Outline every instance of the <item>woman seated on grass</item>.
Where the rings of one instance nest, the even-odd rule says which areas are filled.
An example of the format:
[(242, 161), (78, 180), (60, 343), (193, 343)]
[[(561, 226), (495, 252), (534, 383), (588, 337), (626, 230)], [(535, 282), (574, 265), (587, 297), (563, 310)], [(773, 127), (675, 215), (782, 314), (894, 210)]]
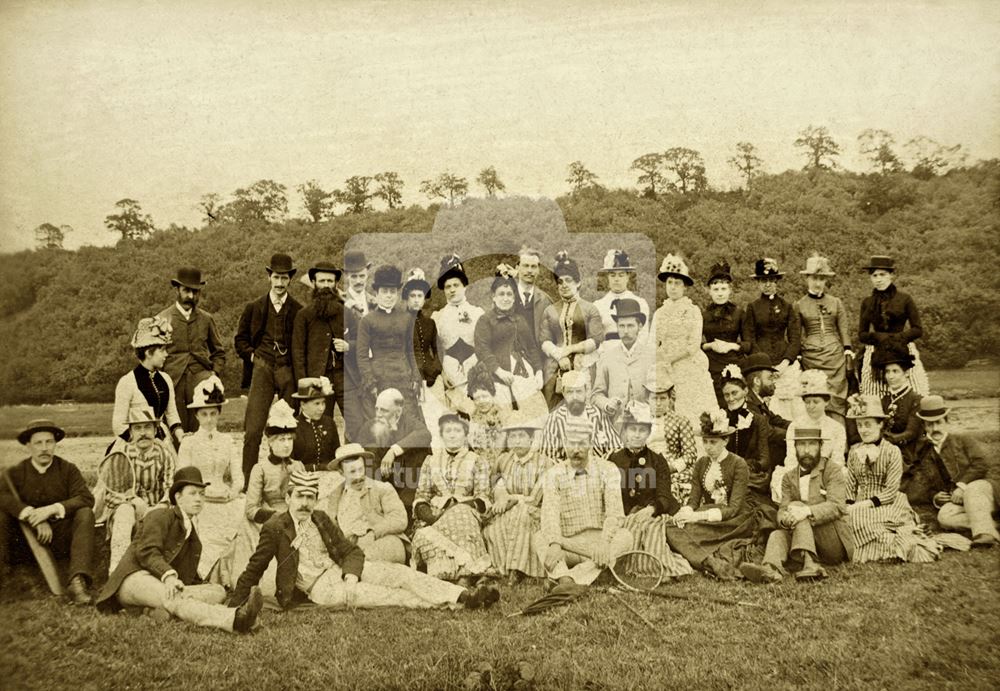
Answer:
[(428, 574), (468, 586), (474, 578), (490, 571), (491, 563), (481, 532), (481, 522), (490, 505), (490, 471), (486, 462), (467, 447), (468, 417), (459, 413), (447, 413), (438, 420), (443, 447), (427, 457), (422, 466), (412, 509), (415, 522), (413, 541), (413, 559), (426, 564)]

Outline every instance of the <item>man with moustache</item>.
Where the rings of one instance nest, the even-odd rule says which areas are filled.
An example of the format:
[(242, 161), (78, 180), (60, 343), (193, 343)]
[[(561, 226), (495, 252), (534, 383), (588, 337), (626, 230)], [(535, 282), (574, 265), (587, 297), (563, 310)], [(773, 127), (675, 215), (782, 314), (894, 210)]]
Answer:
[[(352, 348), (345, 336), (345, 305), (335, 289), (343, 273), (331, 261), (321, 261), (307, 271), (313, 290), (311, 303), (297, 312), (295, 316), (292, 336), (291, 357), (295, 382), (305, 378), (327, 377), (333, 383), (334, 397), (327, 405), (328, 415), (333, 416), (333, 401), (338, 405), (345, 420), (346, 435), (349, 439), (357, 437), (361, 422), (361, 407), (352, 396), (345, 396), (345, 356)], [(345, 400), (351, 400), (351, 405), (345, 405)]]
[(543, 454), (558, 462), (567, 459), (567, 440), (571, 438), (586, 438), (593, 449), (595, 457), (605, 459), (613, 451), (621, 447), (621, 440), (610, 419), (594, 404), (588, 403), (590, 386), (589, 376), (586, 371), (571, 370), (562, 374), (563, 401), (548, 415), (542, 434), (541, 450)]
[(522, 345), (535, 349), (538, 361), (544, 360), (544, 354), (541, 349), (541, 337), (543, 316), (547, 307), (552, 303), (551, 298), (542, 290), (538, 287), (537, 282), (540, 271), (540, 251), (530, 246), (522, 246), (518, 253), (516, 302), (514, 309), (524, 320), (528, 327), (527, 333), (531, 334), (531, 341)]
[(50, 420), (34, 420), (18, 436), (18, 441), (29, 449), (30, 457), (9, 468), (0, 479), (0, 573), (6, 570), (10, 555), (24, 553), (25, 539), (18, 525), (19, 521), (31, 528), (41, 544), (50, 546), (57, 556), (69, 556), (69, 590), (71, 602), (78, 605), (91, 604), (89, 588), (93, 581), (94, 523), (94, 499), (79, 470), (75, 465), (55, 454), (56, 445), (66, 434)]
[(172, 329), (172, 342), (168, 347), (168, 355), (164, 368), (173, 383), (177, 399), (177, 409), (183, 430), (187, 432), (197, 431), (197, 421), (193, 410), (187, 407), (193, 400), (195, 387), (214, 372), (221, 377), (226, 357), (222, 339), (213, 315), (198, 307), (205, 283), (200, 269), (189, 267), (180, 267), (171, 282), (177, 297), (175, 303), (159, 313), (157, 317), (168, 320)]
[(242, 465), (245, 489), (252, 467), (259, 459), (262, 436), (268, 412), (276, 394), (290, 403), (295, 384), (290, 350), (295, 316), (302, 306), (288, 293), (288, 287), (297, 270), (287, 254), (275, 253), (265, 268), (270, 287), (265, 295), (247, 304), (240, 318), (235, 339), (235, 350), (243, 362), (242, 388), (249, 388), (244, 420), (245, 435), (243, 444)]
[(775, 383), (774, 378), (777, 371), (772, 365), (768, 353), (761, 352), (752, 354), (745, 359), (742, 370), (749, 389), (746, 398), (746, 405), (751, 412), (767, 421), (768, 425), (768, 440), (769, 456), (775, 462), (784, 457), (786, 449), (786, 436), (790, 422), (771, 410), (767, 401), (775, 394)]

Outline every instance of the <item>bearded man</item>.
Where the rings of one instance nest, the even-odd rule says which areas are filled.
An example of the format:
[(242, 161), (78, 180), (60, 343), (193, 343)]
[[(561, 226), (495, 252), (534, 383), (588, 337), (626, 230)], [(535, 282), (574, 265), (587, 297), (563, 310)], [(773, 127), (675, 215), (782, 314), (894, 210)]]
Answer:
[(612, 451), (621, 448), (621, 440), (610, 419), (598, 406), (588, 402), (590, 397), (590, 380), (587, 371), (571, 370), (562, 374), (563, 401), (548, 415), (543, 430), (541, 448), (542, 453), (557, 462), (567, 460), (568, 438), (588, 440), (596, 458), (605, 460)]

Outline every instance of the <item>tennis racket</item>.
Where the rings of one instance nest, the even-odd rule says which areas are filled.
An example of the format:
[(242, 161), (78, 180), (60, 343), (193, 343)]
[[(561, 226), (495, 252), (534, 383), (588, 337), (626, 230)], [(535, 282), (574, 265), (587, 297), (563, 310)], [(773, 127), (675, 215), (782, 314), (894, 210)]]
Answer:
[(665, 568), (661, 561), (653, 554), (643, 551), (631, 551), (623, 554), (617, 558), (610, 570), (616, 581), (628, 591), (637, 592), (650, 592), (655, 590), (662, 582), (665, 575)]
[(98, 482), (103, 487), (104, 495), (104, 503), (110, 507), (115, 507), (130, 500), (136, 496), (136, 479), (133, 465), (124, 453), (112, 453), (103, 460), (98, 471)]

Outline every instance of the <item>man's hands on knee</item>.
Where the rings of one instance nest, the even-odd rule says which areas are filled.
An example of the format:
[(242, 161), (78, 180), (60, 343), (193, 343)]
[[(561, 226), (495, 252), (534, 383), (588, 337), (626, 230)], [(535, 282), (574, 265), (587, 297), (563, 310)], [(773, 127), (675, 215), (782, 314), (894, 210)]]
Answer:
[(42, 544), (46, 545), (51, 543), (53, 537), (53, 533), (51, 527), (48, 522), (42, 522), (34, 526), (38, 540)]

